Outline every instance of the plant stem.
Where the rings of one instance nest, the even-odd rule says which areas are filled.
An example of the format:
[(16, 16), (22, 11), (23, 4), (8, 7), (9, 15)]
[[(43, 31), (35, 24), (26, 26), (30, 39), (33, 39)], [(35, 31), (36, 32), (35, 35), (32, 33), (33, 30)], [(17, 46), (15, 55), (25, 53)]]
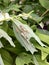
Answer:
[(40, 16), (43, 17), (49, 10), (49, 9), (48, 9)]

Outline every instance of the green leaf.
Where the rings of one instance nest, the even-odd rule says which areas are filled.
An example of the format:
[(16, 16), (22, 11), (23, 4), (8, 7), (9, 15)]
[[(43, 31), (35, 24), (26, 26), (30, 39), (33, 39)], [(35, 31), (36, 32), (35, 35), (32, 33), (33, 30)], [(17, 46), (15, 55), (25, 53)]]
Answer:
[(0, 4), (0, 10), (3, 10), (4, 8), (4, 6)]
[(33, 60), (33, 56), (30, 54), (24, 53), (19, 54), (16, 58), (16, 62), (15, 60), (16, 65), (23, 65), (27, 64), (28, 65), (30, 63), (34, 64)]
[(10, 0), (3, 0), (5, 6), (7, 6), (10, 2)]
[(41, 52), (42, 56), (42, 60), (46, 60), (44, 59), (49, 55), (47, 53), (43, 52)]
[(23, 10), (25, 13), (29, 13), (33, 8), (32, 9), (32, 5), (25, 5), (23, 9)]
[[(41, 60), (41, 56), (39, 54), (35, 54), (36, 61), (38, 62), (38, 65), (49, 65), (49, 63), (45, 60)], [(35, 60), (35, 59), (34, 58), (34, 60)], [(36, 63), (36, 62), (35, 61), (35, 63)]]
[(30, 63), (37, 65), (49, 65), (49, 63), (46, 61), (41, 59), (41, 56), (38, 54), (33, 55), (33, 56), (29, 54), (23, 53), (19, 54), (16, 58), (16, 63), (15, 61), (16, 65), (22, 65), (27, 64), (28, 65)]
[(7, 22), (3, 22), (3, 23), (0, 27), (2, 29), (6, 31), (7, 33), (8, 27), (8, 23)]
[(12, 29), (9, 27), (8, 27), (7, 31), (8, 35), (13, 36), (14, 38), (14, 33)]
[[(47, 43), (49, 46), (49, 31), (43, 30), (38, 29), (37, 31), (36, 29), (36, 33), (42, 41)], [(45, 39), (46, 39), (46, 40), (45, 41)]]
[(20, 9), (19, 9), (21, 6), (17, 4), (10, 4), (8, 7), (3, 10), (4, 12), (15, 11), (20, 11)]
[(43, 19), (43, 17), (39, 17), (39, 15), (32, 13), (30, 14), (31, 18), (32, 19), (38, 23)]
[(39, 0), (39, 1), (44, 8), (49, 9), (49, 0)]
[(0, 42), (0, 48), (4, 47), (1, 41)]
[(4, 30), (0, 29), (0, 38), (4, 37), (7, 41), (10, 41), (8, 42), (12, 45), (11, 46), (15, 47), (14, 43), (13, 43), (12, 39)]
[(0, 55), (0, 65), (4, 65), (4, 63), (2, 59), (1, 54)]
[(5, 49), (17, 55), (23, 52), (27, 52), (25, 50), (17, 40), (14, 41), (16, 47), (6, 46)]
[(5, 65), (12, 65), (13, 63), (13, 61), (11, 56), (6, 50), (2, 49), (0, 49), (0, 53), (2, 57), (3, 61)]
[[(49, 54), (49, 47), (41, 47), (32, 37), (30, 40), (37, 49), (40, 50), (42, 51), (40, 52), (44, 52), (48, 54)], [(33, 43), (33, 42), (34, 42), (35, 43)]]

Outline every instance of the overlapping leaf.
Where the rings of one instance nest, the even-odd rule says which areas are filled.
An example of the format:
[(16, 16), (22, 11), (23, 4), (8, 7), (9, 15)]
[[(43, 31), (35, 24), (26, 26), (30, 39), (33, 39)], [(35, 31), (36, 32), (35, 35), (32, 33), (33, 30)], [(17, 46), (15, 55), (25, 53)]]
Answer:
[(14, 44), (11, 37), (9, 36), (8, 35), (4, 30), (0, 29), (0, 38), (4, 37), (5, 39), (9, 41), (10, 44), (14, 47), (16, 46)]
[(4, 65), (1, 55), (0, 56), (0, 65)]
[(15, 11), (20, 11), (20, 9), (18, 8), (22, 7), (17, 4), (10, 4), (8, 7), (3, 10), (4, 12)]
[[(14, 23), (13, 26), (14, 32), (16, 37), (24, 48), (28, 51), (29, 51), (33, 54), (35, 50), (36, 52), (36, 50), (33, 45), (28, 41), (30, 40), (26, 40), (26, 38), (21, 35), (21, 30), (19, 30), (19, 29)], [(17, 31), (18, 29), (18, 33)], [(15, 22), (15, 21), (14, 20), (14, 22)], [(18, 26), (19, 26), (19, 25), (18, 24)]]
[(15, 60), (16, 65), (24, 65), (24, 64), (28, 65), (29, 63), (32, 64), (30, 63), (34, 64), (33, 57), (31, 54), (23, 53), (21, 53), (21, 55), (20, 53), (18, 57), (17, 55), (16, 62)]
[(1, 59), (2, 57), (2, 61), (1, 64), (3, 61), (4, 64), (2, 65), (12, 65), (13, 64), (13, 60), (11, 56), (8, 51), (4, 50), (5, 49), (0, 49)]
[(15, 19), (12, 21), (14, 21), (13, 28), (14, 32), (16, 37), (24, 48), (28, 51), (29, 51), (33, 54), (36, 50), (32, 44), (31, 44), (29, 40), (30, 40), (31, 36), (32, 37), (42, 46), (45, 46), (40, 40), (38, 37), (28, 25), (22, 24), (19, 20)]
[(44, 8), (49, 9), (49, 0), (39, 0), (39, 1)]
[[(46, 60), (41, 60), (41, 58), (39, 54), (36, 54), (34, 60), (36, 64), (35, 65), (49, 65), (49, 63)], [(36, 63), (37, 60), (37, 63)], [(38, 64), (37, 64), (38, 63)]]
[[(44, 30), (40, 30), (40, 29), (36, 31), (36, 33), (42, 41), (47, 43), (49, 46), (49, 31)], [(46, 40), (45, 41), (45, 39), (46, 39)]]

